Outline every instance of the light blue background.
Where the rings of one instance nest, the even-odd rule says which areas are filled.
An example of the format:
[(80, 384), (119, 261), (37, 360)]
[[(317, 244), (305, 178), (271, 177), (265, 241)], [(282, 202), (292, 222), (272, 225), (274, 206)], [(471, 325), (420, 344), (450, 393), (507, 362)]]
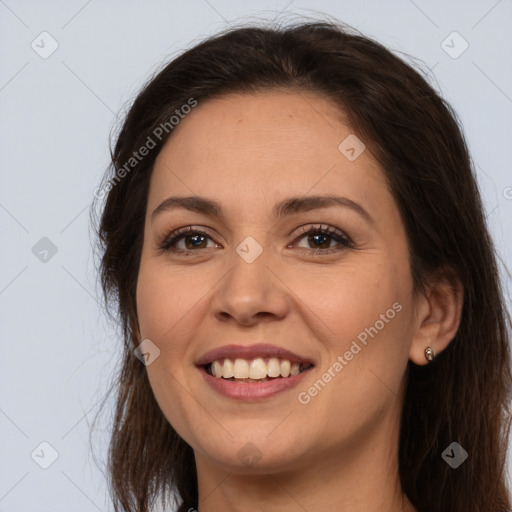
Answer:
[[(146, 78), (161, 62), (230, 24), (256, 19), (290, 19), (290, 13), (314, 15), (316, 11), (330, 14), (394, 49), (416, 57), (425, 71), (431, 67), (434, 81), (461, 118), (476, 167), (492, 232), (502, 259), (511, 267), (512, 199), (511, 151), (512, 115), (512, 0), (451, 1), (399, 0), (390, 2), (368, 1), (263, 1), (193, 0), (185, 2), (142, 1), (28, 1), (0, 0), (0, 121), (0, 223), (3, 241), (0, 277), (1, 336), (2, 342), (0, 412), (0, 512), (40, 511), (111, 511), (104, 478), (89, 449), (89, 428), (116, 366), (120, 346), (115, 330), (104, 317), (100, 304), (90, 238), (88, 210), (94, 191), (108, 163), (108, 138), (118, 113), (124, 110)], [(94, 453), (100, 466), (105, 459), (110, 411), (108, 403), (93, 436)], [(60, 455), (48, 469), (41, 469), (29, 455), (43, 440), (51, 444)], [(444, 51), (440, 43), (455, 30), (470, 44), (467, 50), (455, 60)], [(58, 43), (57, 51), (44, 60), (30, 46), (46, 30)], [(44, 264), (32, 253), (32, 248), (42, 237), (48, 237), (59, 251)]]

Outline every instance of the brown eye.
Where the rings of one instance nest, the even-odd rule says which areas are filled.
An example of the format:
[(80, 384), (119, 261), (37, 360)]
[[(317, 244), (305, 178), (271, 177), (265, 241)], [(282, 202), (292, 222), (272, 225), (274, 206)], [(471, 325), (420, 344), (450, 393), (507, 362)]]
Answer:
[[(354, 247), (350, 239), (340, 231), (329, 226), (324, 227), (323, 226), (304, 228), (297, 239), (300, 240), (305, 239), (306, 247), (299, 243), (295, 244), (299, 249), (304, 250), (312, 254), (323, 254), (335, 252)], [(180, 253), (189, 255), (213, 247), (219, 247), (209, 234), (192, 226), (189, 226), (175, 231), (166, 237), (160, 245), (160, 249), (165, 252), (173, 252), (179, 255)], [(214, 245), (207, 246), (210, 239)]]
[(205, 232), (190, 226), (175, 231), (165, 238), (160, 245), (161, 250), (169, 252), (181, 252), (190, 253), (209, 248), (207, 247), (208, 240), (214, 240)]
[(338, 230), (328, 226), (324, 228), (325, 227), (316, 227), (306, 228), (299, 237), (300, 240), (305, 239), (306, 246), (301, 246), (300, 243), (296, 246), (306, 249), (311, 253), (323, 254), (321, 253), (340, 251), (354, 246), (348, 237)]

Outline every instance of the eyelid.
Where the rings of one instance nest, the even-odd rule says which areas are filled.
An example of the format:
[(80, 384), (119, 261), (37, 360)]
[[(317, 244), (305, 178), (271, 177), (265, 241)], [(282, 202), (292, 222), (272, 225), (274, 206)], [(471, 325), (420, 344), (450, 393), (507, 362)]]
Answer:
[(342, 237), (348, 241), (352, 242), (349, 236), (343, 231), (330, 225), (321, 223), (315, 224), (308, 224), (301, 226), (295, 231), (293, 232), (293, 236), (296, 237), (315, 231), (322, 232), (326, 233), (330, 235), (337, 235), (340, 237)]
[[(169, 247), (177, 241), (182, 238), (188, 234), (202, 234), (209, 237), (211, 239), (217, 244), (214, 237), (208, 228), (202, 226), (191, 225), (187, 226), (184, 226), (176, 229), (167, 234), (158, 245), (160, 249), (164, 250)], [(198, 252), (199, 250), (193, 251)]]
[(347, 249), (357, 249), (351, 238), (343, 231), (331, 225), (321, 223), (321, 224), (312, 225), (310, 224), (299, 227), (299, 232), (295, 232), (294, 239), (292, 247), (296, 245), (300, 239), (309, 234), (321, 234), (326, 235), (338, 243), (336, 246), (322, 249), (308, 248), (299, 248), (300, 251), (315, 255), (324, 255), (341, 252)]

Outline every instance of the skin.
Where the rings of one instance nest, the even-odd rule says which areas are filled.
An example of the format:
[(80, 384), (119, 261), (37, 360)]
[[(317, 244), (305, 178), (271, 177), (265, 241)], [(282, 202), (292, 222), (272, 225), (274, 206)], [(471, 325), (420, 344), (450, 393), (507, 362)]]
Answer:
[[(147, 369), (152, 389), (164, 415), (195, 452), (199, 490), (199, 512), (332, 510), (358, 512), (416, 511), (401, 490), (398, 474), (398, 432), (409, 359), (420, 366), (427, 363), (423, 350), (430, 345), (438, 355), (456, 334), (462, 305), (461, 290), (438, 277), (426, 295), (414, 295), (409, 263), (407, 237), (396, 205), (386, 185), (383, 171), (368, 149), (352, 162), (337, 147), (352, 131), (335, 105), (317, 95), (276, 90), (249, 95), (230, 95), (201, 103), (178, 125), (157, 158), (150, 186), (137, 294), (140, 339), (151, 339), (162, 353)], [(247, 345), (262, 342), (281, 346), (312, 359), (316, 365), (297, 387), (259, 402), (245, 402), (220, 396), (205, 383), (194, 362), (207, 351), (231, 343)], [(347, 351), (363, 330), (374, 325), (397, 302), (403, 307), (307, 405), (299, 402), (298, 395), (311, 387)], [(344, 195), (364, 208), (373, 220), (369, 221), (350, 208), (337, 206), (296, 213), (281, 219), (273, 218), (273, 206), (286, 198), (328, 194)], [(213, 199), (223, 207), (224, 219), (180, 208), (151, 214), (167, 197), (194, 195)], [(208, 231), (208, 237), (195, 249), (190, 236), (177, 242), (172, 253), (158, 249), (171, 232), (188, 225)], [(300, 226), (335, 228), (349, 237), (356, 248), (348, 248), (329, 237), (316, 243), (298, 230)], [(261, 255), (250, 265), (236, 253), (235, 248), (249, 235), (264, 249)], [(247, 442), (255, 446), (261, 458), (250, 468), (237, 455)], [(188, 249), (197, 253), (183, 256), (178, 249)], [(341, 249), (325, 254), (318, 248)]]

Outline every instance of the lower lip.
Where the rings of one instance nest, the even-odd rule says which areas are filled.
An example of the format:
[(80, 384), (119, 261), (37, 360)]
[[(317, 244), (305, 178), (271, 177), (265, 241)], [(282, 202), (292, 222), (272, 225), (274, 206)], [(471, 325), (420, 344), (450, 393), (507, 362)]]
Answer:
[(204, 368), (198, 368), (206, 382), (213, 390), (226, 397), (246, 401), (255, 401), (272, 397), (277, 395), (298, 385), (305, 376), (312, 368), (310, 368), (297, 375), (285, 378), (280, 378), (260, 383), (245, 383), (228, 380), (211, 376)]

